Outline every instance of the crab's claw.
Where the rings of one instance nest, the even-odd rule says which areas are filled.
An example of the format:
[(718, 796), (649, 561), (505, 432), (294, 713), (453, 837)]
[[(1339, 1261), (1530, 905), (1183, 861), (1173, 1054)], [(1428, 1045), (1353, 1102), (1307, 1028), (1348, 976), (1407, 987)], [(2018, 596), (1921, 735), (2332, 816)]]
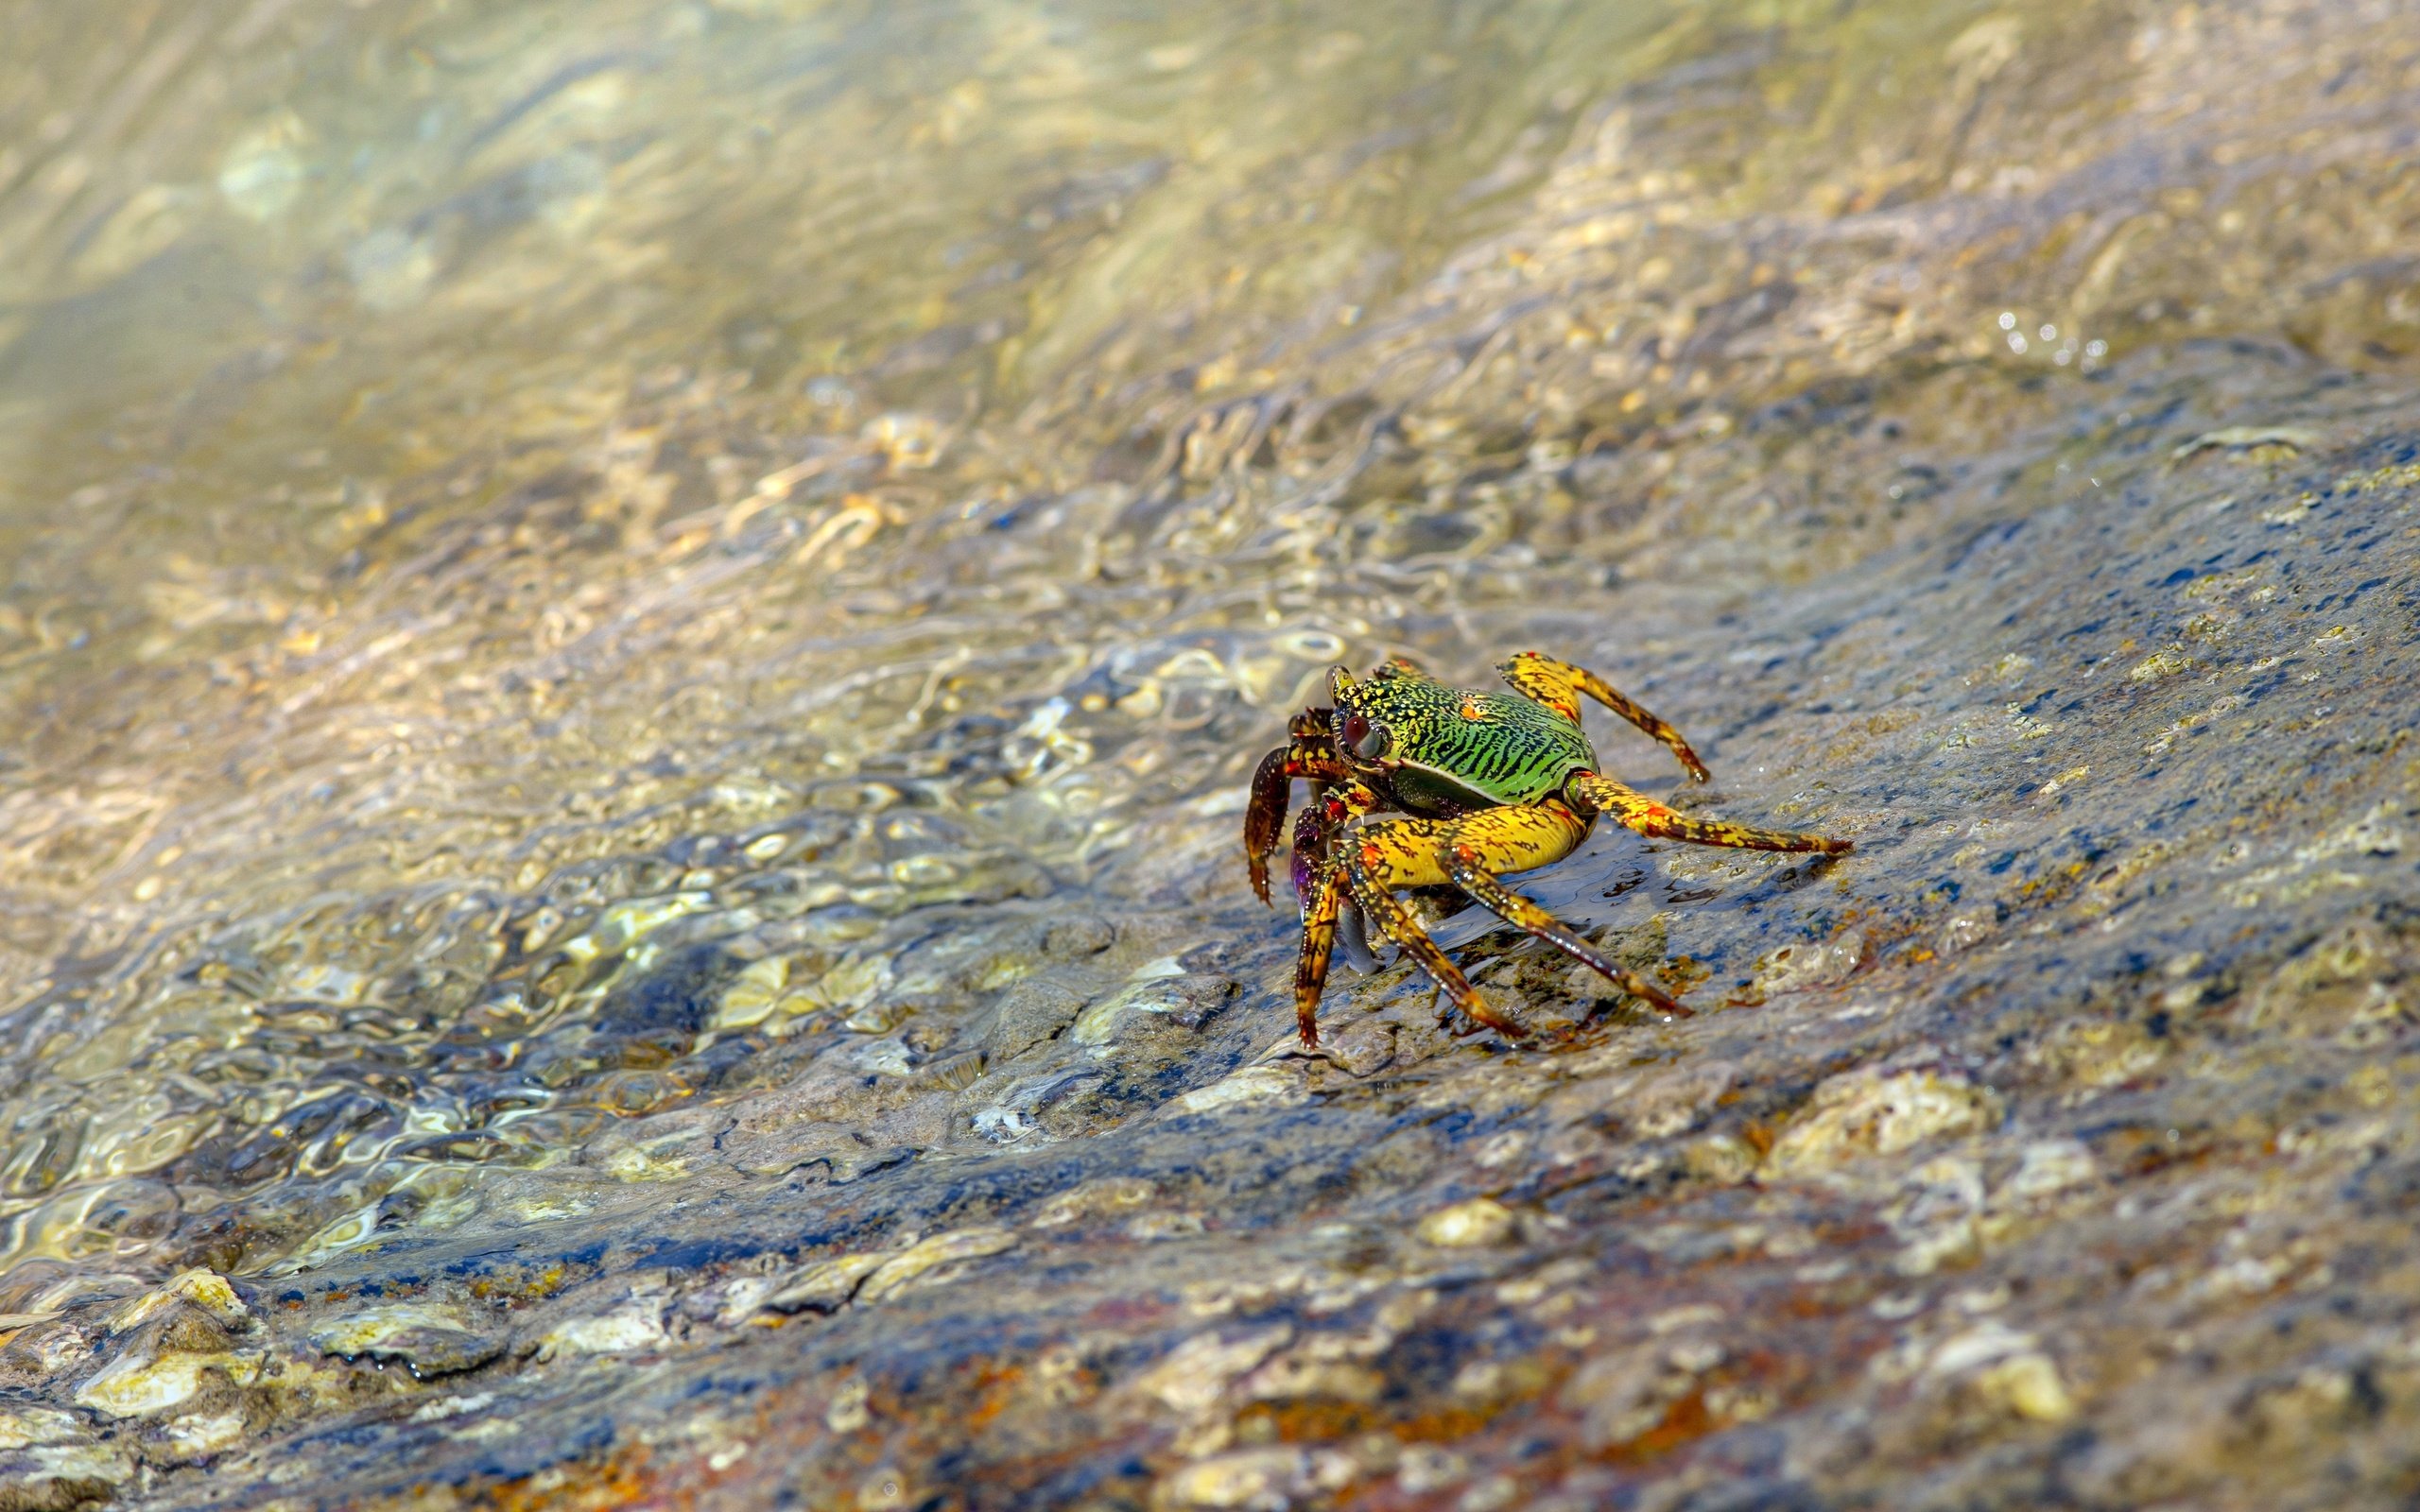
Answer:
[(1244, 837), (1248, 872), (1253, 888), (1260, 901), (1272, 906), (1269, 889), (1267, 858), (1275, 850), (1283, 828), (1291, 776), (1289, 769), (1289, 747), (1280, 747), (1267, 753), (1253, 775), (1246, 816)]
[(1297, 815), (1290, 858), (1290, 880), (1297, 899), (1308, 899), (1314, 873), (1325, 858), (1327, 850), (1323, 810), (1315, 793), (1315, 802)]

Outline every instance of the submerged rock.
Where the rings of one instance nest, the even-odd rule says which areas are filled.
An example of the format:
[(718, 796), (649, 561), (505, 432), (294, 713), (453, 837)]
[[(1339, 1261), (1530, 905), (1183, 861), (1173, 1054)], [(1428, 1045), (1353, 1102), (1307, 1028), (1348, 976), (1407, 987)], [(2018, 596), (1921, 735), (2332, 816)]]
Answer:
[(1518, 1215), (1491, 1198), (1478, 1197), (1443, 1209), (1423, 1218), (1415, 1228), (1416, 1236), (1425, 1244), (1443, 1247), (1461, 1247), (1502, 1244), (1517, 1236)]
[(417, 1378), (425, 1379), (473, 1370), (501, 1356), (507, 1344), (501, 1335), (477, 1331), (461, 1309), (440, 1303), (404, 1303), (371, 1308), (333, 1320), (312, 1331), (310, 1340), (327, 1353), (343, 1358), (401, 1363)]

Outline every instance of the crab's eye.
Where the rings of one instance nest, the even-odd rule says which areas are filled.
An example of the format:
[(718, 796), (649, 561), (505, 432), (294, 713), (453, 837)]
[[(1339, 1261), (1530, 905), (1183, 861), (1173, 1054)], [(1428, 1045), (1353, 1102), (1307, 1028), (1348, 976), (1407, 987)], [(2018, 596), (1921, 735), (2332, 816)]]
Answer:
[(1384, 754), (1389, 745), (1389, 730), (1382, 725), (1374, 724), (1357, 714), (1347, 724), (1347, 743), (1357, 755), (1365, 760), (1377, 760)]

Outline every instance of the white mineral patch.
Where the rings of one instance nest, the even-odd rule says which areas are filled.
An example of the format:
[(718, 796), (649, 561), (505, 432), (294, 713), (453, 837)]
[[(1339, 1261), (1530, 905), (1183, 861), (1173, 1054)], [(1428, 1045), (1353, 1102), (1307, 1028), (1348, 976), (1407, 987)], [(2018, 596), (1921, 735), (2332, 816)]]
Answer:
[(543, 1360), (566, 1355), (594, 1355), (635, 1352), (660, 1347), (667, 1341), (660, 1298), (636, 1298), (611, 1313), (564, 1322), (542, 1336), (537, 1356)]
[(1255, 1066), (1240, 1069), (1221, 1080), (1185, 1093), (1176, 1101), (1179, 1108), (1187, 1113), (1208, 1113), (1237, 1106), (1274, 1101), (1298, 1101), (1306, 1096), (1299, 1073), (1277, 1066)]
[(203, 1388), (206, 1377), (214, 1372), (237, 1384), (247, 1384), (257, 1375), (261, 1357), (255, 1353), (194, 1353), (175, 1351), (156, 1359), (131, 1354), (119, 1357), (76, 1390), (75, 1401), (117, 1418), (147, 1416), (167, 1410), (188, 1400)]

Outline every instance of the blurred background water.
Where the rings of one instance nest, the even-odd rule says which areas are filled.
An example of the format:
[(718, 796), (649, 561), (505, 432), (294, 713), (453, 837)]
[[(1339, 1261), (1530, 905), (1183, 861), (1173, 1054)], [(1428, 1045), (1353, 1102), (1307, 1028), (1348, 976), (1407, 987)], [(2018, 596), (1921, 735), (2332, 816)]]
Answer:
[[(154, 1238), (215, 1202), (186, 1171), (282, 1230), (395, 1180), (397, 1158), (562, 1159), (606, 1106), (627, 1113), (697, 1090), (687, 1043), (578, 1050), (540, 1072), (528, 1048), (609, 994), (610, 969), (544, 986), (524, 967), (596, 929), (741, 934), (798, 814), (898, 801), (862, 770), (913, 778), (976, 816), (799, 885), (905, 899), (973, 886), (1032, 892), (1119, 843), (1137, 808), (1214, 792), (1237, 759), (1175, 768), (1171, 749), (1243, 691), (1272, 708), (1343, 649), (1307, 582), (1273, 610), (1274, 572), (1311, 543), (1258, 508), (1186, 504), (1210, 539), (1167, 550), (1165, 499), (1097, 480), (1098, 451), (1139, 478), (1180, 444), (1195, 475), (1320, 419), (1262, 393), (1279, 352), (1334, 341), (1350, 308), (1406, 289), (1536, 181), (1584, 91), (1557, 55), (1614, 44), (1655, 19), (1461, 9), (1225, 12), (1176, 30), (1148, 10), (817, 6), (24, 8), (11, 17), (0, 451), (8, 459), (11, 993), (30, 1073), (19, 1253), (86, 1258), (94, 1185), (122, 1194), (111, 1220)], [(1085, 760), (1039, 698), (1091, 673), (1098, 688), (1156, 705), (1124, 763)], [(1023, 723), (1021, 756), (963, 776), (946, 745), (993, 746)]]
[[(1250, 905), (1233, 855), (1244, 775), (1333, 664), (1406, 646), (1465, 677), (1532, 642), (1599, 664), (1713, 745), (1741, 811), (1798, 826), (1910, 836), (1958, 805), (1873, 764), (1897, 730), (1970, 742), (1945, 679), (1993, 719), (2034, 720), (2040, 633), (1939, 605), (1970, 642), (1836, 634), (1890, 573), (1958, 575), (1993, 528), (2206, 467), (2278, 468), (2395, 423), (2420, 338), (2420, 33), (2394, 4), (1260, 3), (409, 0), (4, 0), (0, 92), (0, 1307), (42, 1331), (201, 1266), (259, 1285), (458, 1233), (717, 1236), (695, 1182), (862, 1173), (1084, 1140), (1214, 1083), (1284, 1034), (1288, 925)], [(1668, 929), (1678, 981), (1748, 993), (1795, 982), (1772, 952), (1862, 910), (1893, 939), (1958, 931), (1957, 887), (2073, 824), (1901, 841), (1835, 906), (1685, 857), (1627, 882), (1634, 846), (1600, 835), (1553, 901), (1585, 921)], [(1146, 982), (1222, 974), (1234, 1045), (1144, 1056), (1153, 1080), (1085, 1094), (1007, 1071), (1006, 999), (1075, 929)], [(360, 1384), (320, 1402), (257, 1407), (208, 1448), (138, 1452), (158, 1496), (199, 1496), (181, 1469), (379, 1397)], [(70, 1393), (82, 1367), (56, 1349), (16, 1384)], [(2152, 654), (2118, 625), (2081, 662)], [(2156, 803), (2111, 791), (2104, 829)], [(2090, 599), (2084, 570), (2033, 587)]]

